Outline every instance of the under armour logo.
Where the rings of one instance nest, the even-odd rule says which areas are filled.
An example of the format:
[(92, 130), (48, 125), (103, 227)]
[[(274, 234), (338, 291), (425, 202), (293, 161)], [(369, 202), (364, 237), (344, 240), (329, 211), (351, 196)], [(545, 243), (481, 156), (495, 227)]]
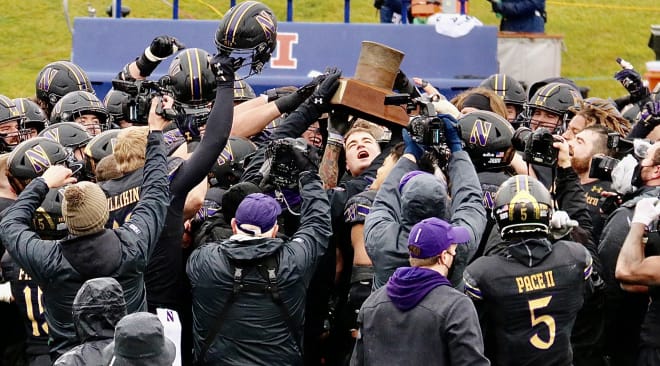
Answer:
[(313, 103), (316, 104), (323, 104), (323, 98), (319, 97), (315, 97), (313, 100)]

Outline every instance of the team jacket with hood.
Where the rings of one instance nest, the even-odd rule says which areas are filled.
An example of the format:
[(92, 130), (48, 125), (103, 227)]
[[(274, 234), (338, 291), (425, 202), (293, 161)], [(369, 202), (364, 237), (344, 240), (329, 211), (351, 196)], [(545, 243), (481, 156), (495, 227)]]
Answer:
[(168, 184), (165, 166), (165, 152), (162, 133), (151, 132), (148, 139), (142, 196), (132, 215), (131, 220), (115, 230), (106, 229), (90, 236), (70, 237), (60, 241), (42, 240), (30, 227), (33, 213), (41, 203), (49, 189), (42, 177), (33, 180), (20, 195), (14, 205), (7, 210), (5, 217), (0, 224), (0, 236), (12, 258), (37, 282), (44, 293), (43, 300), (46, 311), (51, 342), (51, 355), (57, 357), (78, 343), (72, 317), (72, 304), (77, 291), (87, 279), (99, 277), (113, 277), (122, 285), (129, 313), (147, 310), (143, 273), (163, 226), (168, 200)]
[[(278, 238), (257, 238), (236, 234), (226, 241), (206, 244), (194, 251), (188, 260), (187, 271), (193, 290), (193, 333), (195, 353), (199, 354), (203, 341), (222, 310), (234, 286), (234, 268), (230, 260), (242, 261), (263, 258), (275, 253), (278, 261), (277, 283), (281, 297), (289, 311), (290, 316), (302, 336), (306, 292), (317, 262), (326, 250), (331, 232), (328, 200), (317, 174), (302, 173), (300, 180), (302, 203), (300, 227), (289, 242)], [(269, 293), (258, 294), (240, 292), (226, 315), (221, 328), (205, 356), (208, 364), (239, 365), (302, 365), (302, 357), (295, 341), (279, 308), (272, 300)], [(264, 283), (257, 270), (246, 271), (244, 282)]]
[(410, 229), (414, 224), (439, 212), (443, 213), (440, 218), (448, 220), (453, 224), (465, 227), (470, 231), (471, 240), (467, 245), (458, 245), (452, 273), (448, 278), (456, 286), (460, 284), (463, 270), (476, 251), (486, 225), (485, 209), (482, 203), (483, 196), (477, 174), (466, 151), (453, 152), (450, 159), (448, 171), (451, 187), (451, 201), (446, 192), (430, 192), (428, 187), (407, 184), (400, 193), (398, 187), (401, 179), (406, 173), (418, 169), (417, 164), (404, 157), (399, 160), (386, 179), (377, 194), (370, 212), (365, 221), (365, 246), (374, 266), (375, 271), (374, 288), (379, 288), (384, 285), (397, 268), (409, 266), (407, 241)]
[(82, 344), (73, 348), (57, 359), (54, 366), (76, 366), (103, 365), (103, 349), (113, 341), (116, 323), (126, 315), (126, 305), (121, 287), (117, 282), (107, 278), (100, 278), (91, 286), (89, 281), (83, 285), (73, 304), (73, 315), (74, 323), (79, 340)]
[(380, 288), (365, 301), (358, 314), (359, 334), (351, 360), (351, 366), (374, 365), (455, 365), (488, 366), (489, 362), (484, 355), (483, 340), (476, 311), (469, 298), (452, 287), (443, 275), (439, 281), (444, 281), (444, 285), (432, 285), (434, 278), (442, 275), (428, 269), (416, 267), (404, 267), (398, 269), (386, 285)]

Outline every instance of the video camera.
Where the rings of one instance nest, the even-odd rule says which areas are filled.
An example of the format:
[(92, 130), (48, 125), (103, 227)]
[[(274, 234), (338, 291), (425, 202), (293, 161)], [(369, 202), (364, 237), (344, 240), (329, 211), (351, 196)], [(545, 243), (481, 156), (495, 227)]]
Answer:
[(615, 133), (608, 133), (607, 144), (607, 148), (612, 152), (615, 157), (603, 156), (593, 156), (591, 162), (589, 174), (589, 178), (594, 178), (606, 181), (612, 181), (611, 173), (614, 168), (620, 161), (618, 157), (622, 157), (632, 152), (634, 145), (632, 141), (624, 138), (618, 133), (614, 132)]
[(415, 111), (418, 112), (413, 115), (406, 128), (414, 141), (432, 152), (440, 169), (446, 170), (449, 161), (450, 153), (446, 138), (445, 127), (443, 120), (437, 117), (437, 113), (433, 104), (427, 97), (411, 97), (407, 92), (385, 96), (384, 105), (405, 105), (406, 111), (409, 116)]
[(301, 138), (296, 139), (290, 138), (275, 140), (270, 142), (265, 151), (265, 162), (261, 169), (262, 177), (263, 175), (262, 185), (272, 185), (280, 189), (284, 188), (293, 189), (297, 189), (300, 170), (292, 161), (292, 155), (294, 150), (298, 150), (310, 158), (317, 166), (320, 161), (318, 154), (315, 148), (307, 144), (305, 140)]
[(407, 128), (414, 141), (424, 146), (431, 147), (446, 146), (446, 139), (443, 120), (437, 118), (437, 114), (431, 101), (422, 97), (412, 98), (408, 93), (402, 93), (385, 96), (384, 105), (405, 105), (407, 113), (410, 115), (413, 111), (418, 110), (418, 114), (411, 119)]
[(622, 158), (626, 155), (633, 152), (634, 146), (633, 141), (628, 139), (623, 138), (619, 133), (614, 132), (608, 133), (607, 144), (607, 148), (612, 151), (614, 156), (618, 159)]
[(515, 132), (512, 138), (512, 145), (516, 150), (524, 152), (524, 159), (526, 162), (544, 166), (552, 167), (556, 166), (558, 158), (558, 150), (552, 146), (555, 139), (550, 131), (545, 128), (539, 128), (533, 131), (527, 127), (520, 127)]
[[(157, 95), (161, 95), (169, 93), (163, 80), (156, 81), (148, 80), (141, 80), (129, 81), (114, 79), (112, 83), (114, 89), (121, 91), (129, 95), (128, 107), (129, 115), (129, 121), (135, 124), (146, 125), (148, 122), (148, 117), (152, 98)], [(175, 116), (162, 116), (171, 120)]]

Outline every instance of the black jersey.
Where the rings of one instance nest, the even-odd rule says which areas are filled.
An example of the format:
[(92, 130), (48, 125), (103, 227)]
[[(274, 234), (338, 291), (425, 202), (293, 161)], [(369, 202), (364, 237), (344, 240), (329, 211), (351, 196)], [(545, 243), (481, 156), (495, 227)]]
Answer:
[[(468, 266), (464, 272), (466, 293), (473, 299), (480, 314), (484, 331), (487, 354), (493, 365), (571, 365), (572, 355), (570, 342), (571, 330), (577, 314), (583, 303), (585, 280), (590, 278), (592, 261), (589, 253), (585, 248), (574, 242), (560, 241), (551, 246), (547, 240), (529, 240), (524, 242), (510, 244), (507, 250), (498, 255), (481, 257)], [(518, 254), (511, 254), (515, 250), (519, 253), (530, 253), (526, 258)]]
[(21, 269), (11, 258), (7, 252), (2, 257), (0, 263), (4, 280), (10, 281), (12, 295), (22, 317), (27, 336), (26, 341), (26, 354), (31, 355), (44, 355), (49, 353), (48, 338), (49, 340), (48, 329), (42, 299), (42, 291), (26, 272)]
[[(162, 306), (168, 305), (173, 308), (179, 294), (176, 287), (180, 280), (177, 270), (172, 270), (173, 266), (177, 266), (182, 262), (181, 245), (183, 226), (182, 210), (186, 195), (175, 195), (171, 193), (169, 205), (164, 227), (160, 237), (153, 250), (145, 274), (145, 283), (147, 290), (147, 301), (150, 305), (155, 304)], [(111, 229), (119, 227), (129, 220), (132, 212), (140, 198), (140, 193), (143, 177), (143, 167), (119, 178), (99, 183), (107, 196), (109, 212), (109, 217), (106, 227)], [(183, 160), (179, 158), (168, 158), (168, 178), (172, 180)], [(181, 230), (174, 230), (175, 226), (180, 226)]]
[(600, 213), (600, 207), (603, 201), (600, 194), (604, 191), (610, 191), (611, 182), (599, 180), (591, 183), (583, 184), (582, 187), (585, 192), (585, 198), (589, 212), (592, 218), (593, 231), (592, 231), (594, 242), (598, 243), (600, 238), (600, 234), (603, 230), (606, 219), (606, 216)]

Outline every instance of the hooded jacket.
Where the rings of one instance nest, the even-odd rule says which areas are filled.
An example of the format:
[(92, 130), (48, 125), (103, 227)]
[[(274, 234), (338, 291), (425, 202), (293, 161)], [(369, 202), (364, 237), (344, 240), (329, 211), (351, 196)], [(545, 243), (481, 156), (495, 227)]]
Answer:
[(0, 238), (11, 256), (38, 284), (44, 293), (43, 300), (47, 316), (49, 332), (51, 339), (51, 357), (55, 359), (72, 347), (78, 344), (71, 311), (74, 297), (78, 290), (87, 279), (98, 277), (112, 277), (118, 280), (124, 291), (128, 312), (147, 311), (146, 296), (143, 276), (148, 261), (162, 229), (168, 201), (168, 184), (165, 166), (165, 153), (162, 133), (151, 132), (148, 137), (143, 189), (140, 202), (134, 210), (130, 221), (115, 230), (106, 229), (91, 235), (68, 238), (62, 241), (42, 240), (30, 227), (33, 214), (49, 190), (43, 178), (34, 179), (20, 195), (15, 204), (7, 210), (4, 218), (0, 223)]
[(460, 284), (463, 270), (476, 251), (486, 224), (485, 208), (482, 203), (483, 196), (477, 174), (466, 151), (459, 151), (452, 154), (449, 162), (448, 173), (451, 184), (451, 201), (448, 195), (447, 188), (437, 179), (430, 175), (421, 175), (414, 177), (399, 191), (400, 180), (406, 173), (418, 169), (417, 164), (404, 157), (399, 160), (383, 183), (376, 196), (370, 212), (365, 221), (365, 246), (374, 266), (375, 271), (374, 288), (378, 289), (384, 285), (397, 268), (408, 266), (409, 255), (407, 245), (409, 232), (413, 225), (422, 220), (433, 216), (448, 220), (454, 225), (461, 225), (469, 230), (471, 239), (468, 244), (458, 246), (452, 274), (448, 277), (456, 287)]
[(476, 365), (481, 366), (490, 364), (484, 355), (483, 341), (476, 311), (469, 298), (453, 288), (444, 276), (431, 270), (417, 267), (398, 269), (388, 282), (386, 287), (380, 288), (367, 299), (358, 313), (359, 334), (351, 360), (351, 366), (368, 365)]
[(75, 347), (64, 354), (55, 362), (54, 366), (72, 366), (99, 365), (103, 364), (103, 358), (102, 351), (113, 339), (116, 323), (126, 315), (126, 304), (121, 286), (114, 278), (102, 277), (85, 282), (78, 292), (73, 303), (73, 315), (74, 325), (81, 345)]
[[(220, 313), (224, 308), (234, 287), (234, 266), (231, 262), (253, 260), (275, 255), (278, 261), (277, 280), (280, 295), (288, 310), (291, 319), (302, 335), (306, 292), (318, 260), (326, 251), (331, 231), (329, 203), (317, 174), (302, 172), (300, 179), (302, 201), (300, 226), (289, 242), (278, 238), (262, 238), (236, 234), (226, 241), (206, 244), (195, 250), (189, 258), (186, 270), (191, 282), (193, 295), (193, 331), (194, 353), (199, 356), (204, 341)], [(295, 340), (279, 308), (273, 301), (269, 293), (260, 294), (240, 292), (224, 317), (223, 324), (208, 350), (205, 360), (208, 365), (302, 365), (302, 357), (298, 345), (302, 340)], [(255, 268), (245, 272), (244, 282), (267, 284)]]
[(530, 32), (543, 33), (544, 29), (546, 12), (545, 11), (545, 0), (503, 0), (496, 5), (493, 1), (493, 11), (500, 13), (502, 16), (500, 27), (500, 31), (517, 32)]

